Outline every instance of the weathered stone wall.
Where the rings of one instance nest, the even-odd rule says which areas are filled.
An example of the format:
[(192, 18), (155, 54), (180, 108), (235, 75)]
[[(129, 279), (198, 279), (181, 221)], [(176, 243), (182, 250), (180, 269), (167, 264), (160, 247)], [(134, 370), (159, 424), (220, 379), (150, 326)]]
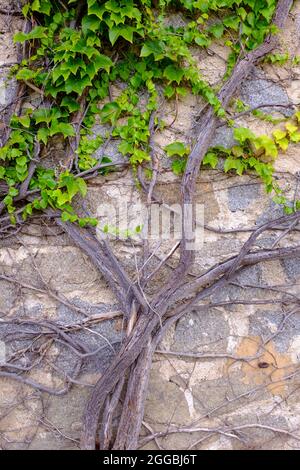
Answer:
[[(274, 261), (249, 268), (224, 290), (216, 293), (210, 301), (213, 305), (203, 304), (191, 311), (170, 330), (159, 349), (168, 353), (156, 353), (152, 369), (144, 421), (148, 431), (172, 431), (174, 426), (198, 428), (197, 432), (172, 433), (159, 439), (159, 446), (168, 449), (242, 449), (287, 449), (299, 447), (300, 408), (299, 381), (300, 337), (300, 314), (296, 304), (292, 307), (281, 302), (282, 297), (300, 299), (300, 258), (282, 262)], [(87, 360), (77, 382), (65, 396), (49, 396), (8, 378), (0, 378), (0, 447), (7, 449), (72, 449), (78, 447), (83, 408), (91, 389), (111, 359), (122, 337), (122, 325), (115, 298), (91, 263), (57, 227), (33, 221), (14, 237), (0, 242), (0, 274), (17, 279), (19, 283), (0, 280), (0, 337), (10, 333), (4, 320), (14, 317), (24, 320), (55, 320), (64, 325), (73, 325), (72, 337), (91, 350), (100, 349), (92, 360)], [(202, 271), (238, 252), (250, 233), (234, 231), (242, 227), (252, 227), (281, 214), (281, 209), (270, 202), (259, 180), (253, 177), (225, 175), (220, 168), (214, 171), (203, 171), (198, 182), (198, 202), (205, 204), (205, 223), (222, 233), (206, 230), (203, 249), (197, 254), (197, 264), (191, 276)], [(267, 104), (287, 106), (283, 108), (270, 108), (274, 115), (289, 116), (292, 109), (287, 105), (300, 103), (300, 67), (264, 65), (254, 70), (249, 80), (241, 85), (241, 98), (252, 106)], [(162, 147), (174, 140), (191, 141), (196, 130), (195, 120), (204, 104), (199, 98), (189, 96), (179, 100), (177, 119), (173, 126), (156, 137), (156, 152), (162, 157), (159, 180), (159, 190), (167, 204), (178, 202), (180, 180), (170, 171), (168, 162), (163, 156)], [(120, 200), (133, 204), (138, 200), (139, 195), (130, 171), (125, 170), (92, 179), (85, 206), (95, 214), (103, 201), (117, 205)], [(27, 373), (27, 377), (45, 386), (61, 390), (66, 374), (73, 375), (77, 360), (70, 349), (56, 343), (45, 349), (42, 362)], [(17, 60), (12, 40), (13, 31), (19, 27), (17, 20), (0, 15), (0, 108), (10, 103), (10, 91), (15, 83), (6, 81), (8, 66)], [(297, 174), (300, 170), (300, 146), (293, 145), (275, 162), (278, 181), (288, 194), (293, 195), (297, 186)], [(201, 71), (212, 84), (218, 83), (225, 70), (227, 50), (216, 44), (209, 52), (197, 52)], [(299, 54), (300, 4), (296, 2), (282, 38), (282, 49), (292, 56)], [(119, 257), (131, 273), (135, 273), (139, 247), (129, 242), (115, 244)], [(258, 133), (271, 133), (272, 124), (245, 115), (236, 124), (248, 126)], [(230, 146), (233, 142), (232, 132), (223, 126), (216, 134), (214, 142)], [(14, 349), (24, 346), (24, 367), (26, 363), (25, 349), (30, 347), (32, 354), (39, 345), (22, 340), (10, 344), (8, 354), (13, 354)], [(279, 234), (275, 232), (258, 239), (256, 247), (271, 247)], [(176, 111), (174, 104), (163, 104), (165, 122), (172, 123)], [(282, 243), (299, 244), (299, 231), (294, 231)], [(155, 280), (159, 286), (171, 267)], [(74, 326), (83, 320), (87, 321), (78, 332)], [(157, 443), (150, 441), (143, 448), (156, 448)], [(112, 319), (99, 322), (103, 314), (110, 315)], [(234, 432), (223, 431), (226, 426), (236, 427)], [(164, 245), (157, 252), (157, 257), (163, 256)], [(107, 151), (115, 154), (114, 146)], [(153, 267), (158, 258), (152, 257)]]

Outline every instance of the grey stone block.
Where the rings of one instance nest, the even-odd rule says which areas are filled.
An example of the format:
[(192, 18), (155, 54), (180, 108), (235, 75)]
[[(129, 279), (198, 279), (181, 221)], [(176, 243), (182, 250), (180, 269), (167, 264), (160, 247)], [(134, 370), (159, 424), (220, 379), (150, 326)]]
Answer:
[(241, 89), (241, 99), (252, 108), (267, 104), (272, 106), (260, 109), (266, 113), (271, 113), (275, 111), (279, 112), (285, 116), (288, 117), (293, 115), (293, 109), (286, 107), (276, 107), (275, 105), (289, 106), (289, 99), (285, 90), (279, 85), (263, 78), (254, 78), (243, 82)]
[(228, 189), (228, 201), (229, 209), (234, 212), (247, 209), (248, 207), (254, 200), (259, 198), (260, 194), (260, 190), (259, 186), (255, 185), (245, 185), (233, 187)]

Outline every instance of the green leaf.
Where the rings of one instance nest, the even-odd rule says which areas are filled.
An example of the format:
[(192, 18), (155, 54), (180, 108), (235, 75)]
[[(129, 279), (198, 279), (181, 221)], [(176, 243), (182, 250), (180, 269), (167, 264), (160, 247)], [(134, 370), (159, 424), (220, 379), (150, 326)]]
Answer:
[(82, 196), (85, 197), (87, 193), (87, 186), (85, 180), (81, 178), (76, 178), (77, 186)]
[(43, 108), (39, 108), (41, 109), (37, 109), (32, 115), (33, 120), (34, 119), (36, 124), (45, 123), (49, 124), (51, 122), (53, 115), (49, 109)]
[(224, 169), (225, 173), (226, 173), (231, 170), (236, 170), (237, 174), (241, 176), (243, 173), (245, 169), (245, 165), (243, 161), (240, 159), (236, 159), (232, 157), (228, 157), (225, 161), (224, 165)]
[(72, 113), (79, 110), (80, 108), (80, 106), (78, 102), (73, 98), (69, 96), (64, 96), (63, 100), (62, 98), (61, 106), (66, 107), (68, 108), (71, 113)]
[(87, 75), (80, 79), (76, 77), (73, 78), (69, 77), (65, 85), (65, 90), (67, 94), (71, 94), (73, 92), (77, 93), (78, 95), (82, 94), (86, 87), (91, 86), (91, 81), (88, 75)]
[(107, 72), (109, 72), (111, 67), (113, 66), (113, 64), (112, 60), (108, 57), (102, 54), (98, 54), (93, 60), (93, 62), (98, 70), (103, 69)]
[(195, 43), (200, 46), (203, 47), (208, 47), (211, 41), (210, 41), (208, 37), (203, 34), (199, 33), (198, 33), (195, 38)]
[(18, 166), (23, 167), (25, 166), (26, 168), (27, 161), (27, 157), (25, 156), (20, 156), (22, 157), (18, 157), (16, 160)]
[(224, 31), (224, 27), (222, 23), (216, 23), (216, 24), (210, 27), (209, 30), (213, 35), (215, 38), (220, 39), (223, 35)]
[(278, 150), (276, 145), (274, 141), (270, 137), (263, 135), (254, 139), (254, 144), (257, 150), (261, 149), (261, 148), (265, 150), (265, 155), (270, 157), (274, 159), (278, 156)]
[(289, 146), (289, 142), (287, 138), (285, 138), (277, 141), (277, 145), (284, 151), (286, 151), (287, 150)]
[(63, 192), (59, 190), (57, 190), (54, 192), (56, 196), (57, 203), (59, 206), (63, 206), (65, 204), (70, 201), (70, 197), (69, 193)]
[(279, 129), (278, 129), (273, 132), (273, 136), (274, 135), (276, 141), (278, 141), (286, 137), (287, 133), (286, 132)]
[(39, 128), (38, 133), (37, 131), (37, 136), (38, 140), (44, 143), (44, 145), (47, 145), (49, 133), (49, 129), (47, 128)]
[(184, 143), (176, 141), (176, 142), (173, 143), (166, 146), (164, 149), (169, 157), (173, 157), (175, 155), (183, 157), (183, 156), (188, 154), (189, 153), (189, 149)]
[(235, 128), (233, 131), (235, 141), (236, 140), (242, 144), (243, 144), (248, 140), (253, 140), (255, 137), (254, 133), (249, 129), (248, 128), (240, 127), (239, 128)]
[(55, 123), (53, 122), (51, 126), (49, 135), (52, 136), (56, 134), (61, 133), (65, 136), (63, 137), (70, 137), (75, 135), (75, 131), (72, 125), (68, 123), (59, 122)]
[(19, 121), (25, 128), (29, 128), (30, 126), (31, 121), (29, 116), (27, 115), (23, 116), (22, 115), (19, 119)]
[(29, 80), (33, 79), (36, 75), (36, 72), (27, 68), (22, 68), (24, 69), (20, 69), (16, 75), (16, 79), (19, 80)]
[(51, 12), (51, 4), (49, 0), (34, 0), (34, 1), (31, 7), (33, 11), (37, 11), (38, 12), (43, 13), (48, 16), (50, 16)]
[(43, 189), (44, 189), (48, 188), (52, 190), (56, 187), (57, 183), (56, 183), (53, 170), (44, 170), (43, 168), (42, 173), (41, 172), (38, 176), (38, 180), (39, 186)]
[(210, 165), (213, 169), (216, 168), (216, 167), (218, 163), (218, 157), (216, 153), (212, 152), (208, 152), (205, 156), (203, 160), (203, 164), (208, 165)]
[(13, 198), (9, 195), (8, 195), (3, 199), (3, 203), (8, 206), (9, 204), (10, 206), (13, 202)]
[(295, 143), (296, 143), (300, 142), (300, 133), (294, 132), (296, 133), (293, 133), (290, 137), (291, 141)]
[(100, 29), (99, 28), (101, 23), (101, 21), (97, 16), (93, 15), (85, 15), (82, 20), (82, 30), (85, 36), (89, 31), (97, 32), (96, 31)]
[(14, 35), (14, 41), (17, 42), (23, 42), (27, 40), (35, 39), (39, 39), (46, 38), (47, 36), (46, 31), (47, 33), (47, 28), (40, 26), (35, 26), (37, 27), (33, 28), (31, 32), (27, 34), (22, 32), (19, 32)]
[(9, 189), (9, 193), (8, 194), (13, 197), (16, 197), (19, 193), (18, 189), (14, 187), (12, 187)]
[(295, 133), (298, 129), (299, 128), (295, 125), (291, 123), (287, 123), (285, 126), (289, 133), (290, 134), (291, 134)]
[(125, 140), (120, 143), (122, 144), (119, 144), (118, 149), (122, 154), (122, 155), (126, 156), (125, 155), (133, 153), (134, 150), (132, 144)]
[(134, 28), (133, 28), (129, 26), (116, 26), (109, 29), (109, 38), (112, 45), (114, 45), (117, 40), (120, 36), (122, 37), (129, 42), (132, 43), (133, 39), (133, 36)]
[(239, 21), (238, 17), (234, 15), (232, 15), (225, 17), (223, 20), (223, 24), (227, 27), (234, 30), (234, 31), (238, 31), (239, 27)]
[(170, 97), (174, 96), (175, 92), (175, 88), (171, 85), (167, 85), (164, 90), (164, 95), (168, 98), (172, 98)]
[(142, 163), (144, 161), (150, 161), (151, 159), (151, 158), (148, 153), (140, 149), (135, 149), (130, 159), (131, 163), (134, 165), (138, 163)]
[(153, 40), (155, 41), (146, 41), (141, 50), (140, 56), (143, 57), (147, 57), (153, 54), (155, 61), (161, 60), (164, 56), (165, 52), (165, 48), (164, 43), (158, 40)]
[(163, 75), (171, 82), (175, 81), (179, 85), (184, 75), (184, 70), (174, 65), (170, 65), (165, 68)]
[(113, 124), (116, 122), (119, 117), (121, 113), (121, 110), (118, 104), (118, 103), (113, 101), (109, 103), (105, 104), (100, 112), (100, 116), (103, 123), (110, 122)]
[(172, 169), (174, 173), (175, 174), (179, 176), (180, 175), (184, 173), (185, 168), (186, 164), (186, 160), (182, 159), (175, 159), (172, 163)]

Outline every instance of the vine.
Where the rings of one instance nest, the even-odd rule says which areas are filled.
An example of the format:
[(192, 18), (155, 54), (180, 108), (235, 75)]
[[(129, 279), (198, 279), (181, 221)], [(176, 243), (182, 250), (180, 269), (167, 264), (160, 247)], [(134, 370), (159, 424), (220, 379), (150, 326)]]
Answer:
[[(11, 118), (3, 135), (4, 142), (0, 152), (0, 176), (3, 199), (0, 203), (2, 233), (18, 226), (33, 215), (54, 218), (56, 223), (91, 260), (113, 293), (123, 315), (126, 332), (119, 350), (92, 390), (83, 418), (82, 448), (95, 450), (97, 434), (103, 449), (134, 449), (138, 445), (150, 366), (153, 355), (165, 332), (186, 313), (224, 287), (247, 266), (252, 266), (260, 262), (299, 256), (300, 245), (274, 248), (299, 222), (299, 201), (289, 202), (274, 178), (274, 160), (292, 144), (300, 141), (300, 116), (298, 112), (270, 135), (255, 135), (250, 129), (236, 126), (228, 109), (241, 82), (248, 77), (253, 67), (268, 54), (275, 53), (277, 31), (284, 25), (292, 4), (291, 0), (62, 0), (32, 0), (23, 7), (25, 20), (24, 30), (14, 36), (23, 60), (10, 73), (20, 82), (15, 105), (11, 107)], [(155, 251), (146, 240), (142, 244), (134, 275), (127, 270), (115, 255), (109, 241), (95, 238), (95, 231), (86, 226), (97, 224), (97, 220), (87, 216), (83, 205), (78, 204), (77, 197), (85, 197), (88, 189), (87, 180), (114, 169), (118, 163), (130, 166), (149, 202), (159, 199), (154, 194), (159, 170), (153, 136), (167, 125), (161, 119), (160, 111), (166, 100), (179, 100), (189, 92), (204, 99), (195, 143), (171, 142), (164, 148), (177, 175), (184, 172), (181, 184), (181, 202), (183, 207), (195, 203), (197, 179), (201, 165), (212, 168), (223, 165), (224, 171), (239, 174), (252, 171), (261, 178), (268, 192), (290, 214), (246, 230), (251, 234), (236, 256), (225, 257), (205, 271), (191, 276), (196, 258), (195, 251), (188, 248), (190, 227), (186, 217), (182, 217), (182, 238), (153, 268)], [(218, 41), (227, 47), (229, 55), (225, 75), (217, 85), (211, 86), (204, 78), (195, 57), (199, 51), (208, 52), (211, 44)], [(210, 147), (213, 135), (220, 124), (232, 127), (236, 144), (230, 149)], [(258, 248), (256, 241), (263, 232), (277, 229), (283, 231), (271, 247)], [(22, 371), (27, 371), (20, 366), (17, 373), (4, 372), (8, 376), (35, 387), (40, 385), (22, 378)], [(121, 156), (118, 162), (106, 154), (108, 146), (113, 139)], [(251, 112), (242, 101), (236, 100), (233, 105), (240, 112)], [(256, 117), (277, 124), (268, 114), (256, 112)], [(162, 285), (150, 284), (157, 274), (163, 279)], [(117, 418), (115, 411), (122, 395), (122, 409)], [(205, 229), (223, 233), (227, 231), (209, 226)], [(80, 360), (92, 355), (81, 351)], [(115, 232), (108, 224), (103, 231)], [(115, 416), (118, 429), (114, 432)], [(192, 225), (197, 225), (193, 216)]]
[[(272, 201), (283, 206), (285, 213), (290, 214), (300, 209), (300, 200), (293, 201), (292, 204), (283, 194), (283, 190), (279, 187), (274, 178), (274, 172), (273, 161), (277, 158), (280, 151), (285, 152), (291, 143), (296, 143), (300, 142), (300, 113), (298, 110), (291, 120), (286, 123), (284, 129), (280, 128), (273, 131), (272, 136), (262, 135), (257, 136), (249, 128), (238, 127), (234, 128), (233, 133), (236, 145), (229, 149), (219, 145), (210, 149), (203, 159), (203, 163), (204, 167), (216, 168), (221, 158), (223, 162), (224, 173), (233, 172), (240, 176), (247, 172), (255, 173), (263, 182), (267, 193), (275, 193)], [(175, 142), (164, 147), (168, 157), (172, 158), (172, 168), (175, 174), (180, 175), (184, 172), (189, 152), (189, 147), (182, 142)]]
[[(111, 138), (121, 140), (117, 148), (123, 156), (128, 158), (134, 169), (139, 165), (147, 166), (151, 158), (149, 145), (150, 133), (149, 126), (152, 114), (158, 109), (161, 89), (166, 99), (179, 98), (189, 91), (203, 97), (213, 108), (218, 117), (228, 119), (217, 97), (217, 91), (204, 80), (193, 56), (193, 48), (208, 48), (213, 40), (224, 38), (225, 45), (232, 50), (228, 60), (228, 74), (240, 55), (257, 47), (275, 28), (270, 22), (276, 6), (275, 0), (257, 1), (253, 0), (193, 1), (109, 0), (101, 3), (96, 0), (51, 2), (47, 0), (34, 0), (23, 6), (23, 14), (33, 27), (29, 33), (20, 32), (15, 35), (15, 41), (26, 45), (28, 55), (12, 72), (18, 81), (40, 95), (40, 106), (36, 109), (29, 104), (23, 112), (11, 118), (9, 137), (0, 151), (0, 177), (8, 187), (7, 194), (2, 202), (10, 216), (11, 223), (15, 224), (20, 214), (24, 220), (35, 210), (55, 209), (61, 212), (63, 220), (95, 225), (97, 221), (88, 217), (81, 218), (76, 213), (72, 202), (78, 194), (86, 195), (87, 187), (79, 172), (91, 172), (102, 163), (109, 164), (110, 160), (104, 153), (99, 161), (94, 155), (96, 150), (105, 143), (106, 136), (93, 136), (93, 127), (98, 120), (112, 126)], [(255, 170), (264, 180), (268, 188), (278, 190), (271, 181), (272, 168), (252, 155), (251, 145), (259, 142), (252, 137), (244, 140), (229, 153), (222, 148), (217, 151), (226, 155), (225, 172), (234, 169), (240, 174), (247, 169)], [(62, 140), (69, 149), (67, 161), (52, 169), (44, 167), (41, 155), (54, 138)], [(169, 10), (180, 14), (186, 26), (167, 24)], [(126, 83), (124, 91), (115, 99), (111, 99), (111, 85), (121, 82)], [(182, 150), (172, 166), (179, 174), (184, 168)], [(203, 164), (216, 165), (217, 158), (215, 150), (209, 152)], [(270, 153), (271, 142), (260, 138), (265, 153)], [(24, 194), (32, 200), (16, 213)], [(156, 130), (162, 124), (155, 118)], [(146, 93), (146, 104), (140, 102)]]

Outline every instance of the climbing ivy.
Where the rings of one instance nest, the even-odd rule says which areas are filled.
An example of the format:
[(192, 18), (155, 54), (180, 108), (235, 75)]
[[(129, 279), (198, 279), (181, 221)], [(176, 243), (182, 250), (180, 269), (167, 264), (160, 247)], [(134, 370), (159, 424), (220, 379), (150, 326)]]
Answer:
[[(156, 117), (152, 119), (159, 107), (162, 95), (168, 100), (177, 99), (189, 92), (202, 97), (210, 104), (218, 117), (231, 123), (217, 96), (219, 86), (211, 87), (202, 76), (195, 58), (195, 48), (208, 48), (213, 41), (222, 41), (229, 49), (226, 78), (241, 55), (262, 43), (267, 34), (276, 32), (271, 20), (276, 6), (276, 0), (109, 0), (105, 1), (91, 0), (34, 0), (26, 3), (22, 10), (25, 18), (31, 22), (32, 28), (28, 33), (20, 32), (15, 35), (15, 43), (25, 44), (26, 56), (11, 72), (17, 80), (39, 95), (41, 104), (37, 107), (29, 105), (11, 118), (9, 138), (0, 150), (0, 179), (6, 183), (8, 190), (3, 202), (11, 218), (11, 223), (16, 223), (16, 210), (22, 185), (26, 183), (31, 196), (28, 203), (20, 208), (24, 220), (35, 210), (54, 209), (60, 211), (62, 220), (95, 225), (97, 221), (88, 217), (78, 217), (74, 207), (74, 199), (78, 195), (85, 196), (87, 188), (81, 173), (110, 171), (113, 167), (101, 169), (101, 163), (111, 163), (104, 151), (97, 157), (97, 150), (112, 138), (118, 140), (118, 151), (131, 162), (134, 172), (139, 164), (146, 169), (150, 158), (151, 122), (156, 131), (165, 124)], [(256, 172), (264, 181), (268, 192), (274, 191), (282, 198), (280, 190), (274, 183), (272, 163), (263, 161), (265, 157), (275, 160), (279, 149), (284, 151), (290, 142), (298, 141), (299, 114), (292, 122), (287, 123), (285, 129), (275, 131), (272, 138), (265, 136), (256, 137), (247, 129), (234, 129), (237, 144), (231, 149), (210, 149), (202, 164), (215, 168), (221, 155), (225, 157), (224, 170), (241, 174), (248, 170)], [(43, 164), (43, 153), (55, 139), (61, 141), (69, 149), (67, 161), (51, 169)], [(176, 141), (165, 148), (173, 161), (172, 168), (178, 174), (182, 173), (190, 148)], [(98, 122), (106, 126), (108, 134), (95, 136), (94, 127)], [(179, 15), (178, 27), (167, 21), (171, 12)], [(286, 58), (277, 55), (267, 57), (273, 64)], [(269, 120), (262, 112), (257, 111), (257, 117)], [(115, 85), (123, 90), (119, 93), (112, 93)], [(34, 172), (29, 171), (34, 161)]]
[[(240, 176), (247, 172), (255, 173), (263, 182), (267, 193), (274, 193), (273, 201), (278, 204), (282, 205), (286, 213), (291, 213), (295, 210), (300, 210), (300, 201), (296, 200), (292, 205), (283, 194), (282, 190), (278, 185), (274, 177), (274, 170), (273, 163), (276, 159), (280, 151), (285, 152), (291, 143), (296, 143), (300, 142), (300, 112), (296, 112), (294, 116), (286, 123), (284, 128), (279, 128), (274, 130), (271, 136), (263, 135), (256, 136), (250, 129), (242, 127), (237, 127), (233, 129), (233, 136), (237, 144), (228, 149), (222, 146), (217, 146), (209, 149), (203, 160), (204, 167), (210, 167), (215, 169), (219, 163), (223, 163), (222, 167), (225, 173), (233, 172)], [(182, 142), (175, 142), (165, 147), (166, 154), (172, 159), (172, 166), (174, 173), (179, 175), (183, 173), (189, 152), (189, 147)]]

